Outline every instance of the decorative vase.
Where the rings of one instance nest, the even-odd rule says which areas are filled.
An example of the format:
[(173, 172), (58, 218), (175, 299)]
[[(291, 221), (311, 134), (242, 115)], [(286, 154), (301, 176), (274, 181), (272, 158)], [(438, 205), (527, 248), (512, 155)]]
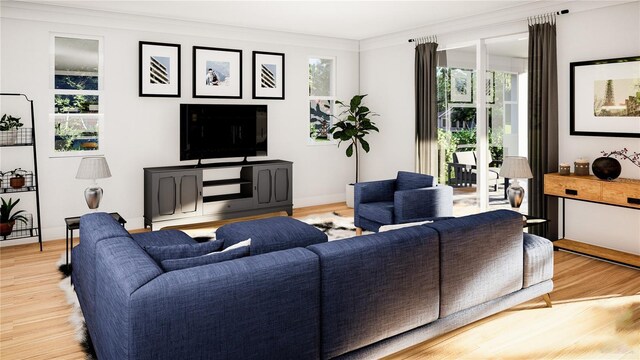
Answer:
[(15, 223), (15, 221), (11, 221), (11, 222), (4, 223), (0, 223), (0, 236), (6, 236), (10, 235), (13, 229), (13, 227)]
[(594, 175), (599, 178), (605, 180), (613, 180), (617, 178), (621, 173), (621, 166), (620, 162), (616, 159), (611, 157), (601, 157), (594, 160), (592, 166), (592, 170)]

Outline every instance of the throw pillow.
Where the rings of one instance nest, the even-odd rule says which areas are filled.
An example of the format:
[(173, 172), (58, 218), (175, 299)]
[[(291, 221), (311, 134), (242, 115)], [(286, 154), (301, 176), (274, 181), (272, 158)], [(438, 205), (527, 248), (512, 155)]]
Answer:
[(240, 248), (245, 247), (249, 248), (251, 244), (251, 238), (248, 239), (243, 241), (242, 241), (230, 246), (222, 251), (223, 252)]
[(415, 222), (398, 224), (386, 225), (382, 226), (379, 228), (379, 232), (383, 232), (398, 229), (415, 226), (417, 226), (429, 223), (433, 223), (433, 221), (432, 220), (429, 220), (425, 221)]
[(223, 245), (223, 240), (217, 240), (208, 242), (189, 244), (185, 244), (162, 246), (145, 246), (144, 249), (159, 265), (162, 261), (169, 259), (175, 259), (192, 257), (204, 255), (221, 249)]
[(397, 191), (418, 189), (423, 188), (430, 187), (434, 186), (434, 178), (433, 176), (403, 171), (399, 171), (397, 175), (396, 184), (396, 189)]
[(169, 259), (161, 262), (161, 266), (166, 272), (211, 264), (227, 261), (247, 256), (249, 255), (249, 247), (246, 246), (227, 251), (228, 249), (224, 251), (215, 252), (200, 256), (180, 259)]

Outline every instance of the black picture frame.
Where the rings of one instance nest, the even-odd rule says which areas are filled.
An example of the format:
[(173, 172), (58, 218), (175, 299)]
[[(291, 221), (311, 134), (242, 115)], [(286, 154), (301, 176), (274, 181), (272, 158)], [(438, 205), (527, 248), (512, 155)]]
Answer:
[[(217, 48), (198, 46), (193, 46), (192, 67), (192, 85), (194, 98), (229, 98), (242, 99), (242, 50), (236, 49)], [(213, 72), (210, 80), (209, 70)]]
[(489, 104), (495, 104), (496, 95), (495, 92), (495, 71), (486, 70), (486, 85), (487, 83), (486, 89), (487, 97), (486, 95), (487, 100), (486, 103)]
[[(281, 53), (258, 51), (252, 51), (252, 99), (285, 100), (285, 54)], [(270, 61), (274, 69), (267, 69), (261, 65), (265, 65), (265, 61)], [(260, 81), (258, 81), (258, 67), (261, 67), (260, 76)], [(272, 86), (264, 86), (265, 83), (274, 85)]]
[[(143, 41), (139, 41), (139, 97), (181, 97), (181, 45), (177, 44)], [(161, 79), (166, 79), (167, 83), (163, 84)], [(163, 59), (166, 63), (159, 62), (158, 59)], [(154, 68), (158, 73), (152, 74)], [(152, 79), (160, 80), (160, 82), (154, 81)], [(165, 73), (161, 73), (164, 67)], [(171, 69), (173, 63), (173, 69)]]
[[(585, 136), (640, 138), (640, 108), (635, 109), (639, 115), (605, 115), (609, 113), (614, 114), (622, 112), (620, 103), (616, 104), (614, 98), (614, 81), (621, 85), (620, 81), (627, 81), (640, 80), (640, 56), (584, 61), (570, 63), (570, 135)], [(596, 92), (603, 90), (603, 82), (605, 95), (602, 106)], [(595, 120), (600, 117), (607, 118), (607, 122)], [(620, 78), (621, 74), (628, 74), (629, 79)], [(607, 100), (610, 86), (611, 90), (611, 101)], [(636, 97), (640, 96), (640, 90), (635, 95), (631, 95)], [(628, 102), (624, 110), (628, 111)], [(607, 101), (614, 104), (607, 106)], [(624, 85), (617, 88), (626, 88)], [(611, 109), (603, 109), (607, 107)]]
[[(474, 86), (473, 87), (474, 79), (474, 71), (469, 69), (455, 68), (451, 68), (449, 71), (449, 83), (450, 87), (448, 93), (448, 103), (473, 104)], [(454, 83), (454, 72), (456, 72), (467, 75), (465, 77), (467, 81), (465, 85), (465, 90), (468, 94), (463, 94), (466, 99), (468, 96), (468, 100), (461, 99), (461, 92), (456, 88), (453, 87), (457, 85)]]

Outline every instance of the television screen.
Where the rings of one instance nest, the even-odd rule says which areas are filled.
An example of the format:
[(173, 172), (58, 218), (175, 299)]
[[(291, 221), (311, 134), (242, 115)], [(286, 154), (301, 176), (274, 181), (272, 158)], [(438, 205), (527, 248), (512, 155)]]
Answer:
[(267, 156), (267, 105), (231, 105), (197, 104), (181, 104), (180, 114), (181, 118), (180, 143), (180, 160), (194, 160), (218, 158), (261, 156)]

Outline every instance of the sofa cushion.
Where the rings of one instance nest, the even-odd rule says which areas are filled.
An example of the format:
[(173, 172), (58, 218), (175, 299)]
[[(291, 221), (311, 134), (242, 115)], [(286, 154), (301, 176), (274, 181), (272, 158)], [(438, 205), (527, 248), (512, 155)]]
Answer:
[(224, 240), (224, 249), (249, 238), (251, 239), (250, 254), (253, 255), (288, 249), (298, 247), (304, 247), (323, 242), (327, 242), (327, 235), (321, 231), (312, 226), (295, 219), (281, 216), (282, 217), (275, 217), (227, 224), (219, 228), (216, 233), (216, 238)]
[(223, 245), (222, 239), (208, 242), (188, 244), (169, 245), (161, 246), (145, 246), (144, 250), (159, 264), (165, 260), (172, 259), (176, 259), (194, 257), (203, 255), (220, 250)]
[(435, 229), (440, 235), (440, 318), (444, 317), (500, 297), (521, 289), (523, 282), (523, 238), (522, 217), (519, 213), (508, 210), (499, 210), (426, 224), (421, 226)]
[(142, 247), (151, 246), (178, 245), (179, 244), (193, 244), (197, 243), (196, 241), (184, 232), (177, 230), (158, 230), (160, 231), (155, 231), (132, 234), (130, 235), (136, 243)]
[(363, 218), (383, 224), (392, 224), (394, 221), (394, 205), (393, 201), (389, 201), (385, 202), (378, 202), (359, 204), (358, 215)]
[(388, 232), (362, 236), (310, 246), (308, 249), (316, 253), (320, 260), (322, 318), (320, 322), (322, 334), (322, 359), (329, 359), (432, 322), (438, 318), (439, 300), (439, 254), (437, 233), (423, 225)]
[(422, 174), (402, 171), (399, 171), (397, 175), (396, 182), (396, 191), (409, 190), (435, 186), (434, 185), (434, 177), (429, 175)]
[(243, 246), (238, 248), (226, 251), (221, 251), (209, 253), (201, 256), (191, 257), (179, 259), (168, 259), (161, 262), (162, 268), (166, 271), (171, 271), (178, 270), (221, 262), (235, 259), (247, 256), (249, 255), (249, 246)]

